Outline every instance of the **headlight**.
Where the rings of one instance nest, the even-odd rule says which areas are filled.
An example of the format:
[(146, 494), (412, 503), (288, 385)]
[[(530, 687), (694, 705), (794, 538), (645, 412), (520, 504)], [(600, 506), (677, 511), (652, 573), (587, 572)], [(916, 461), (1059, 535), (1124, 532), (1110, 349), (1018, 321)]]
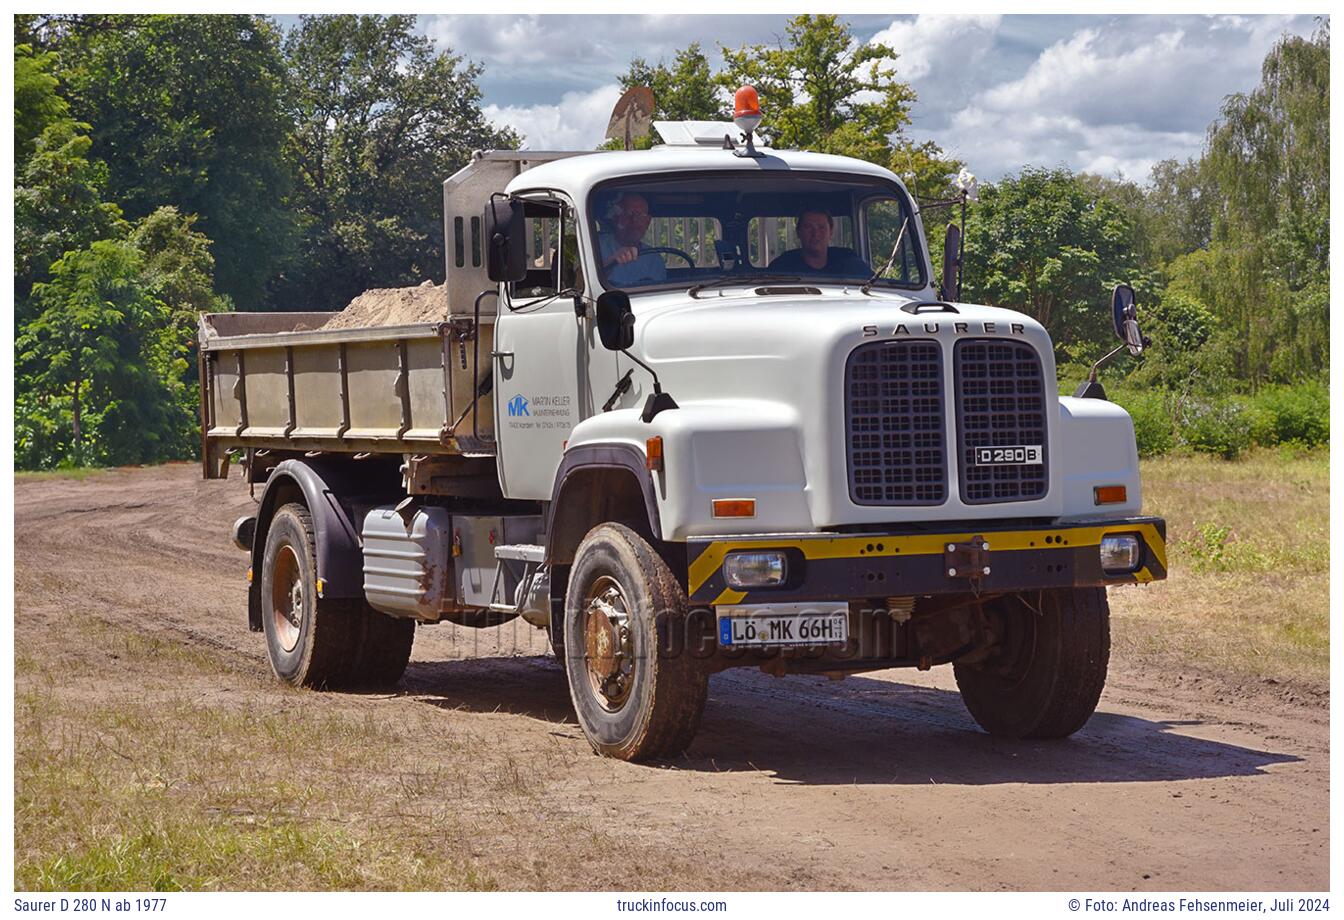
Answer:
[(1109, 575), (1129, 574), (1138, 569), (1142, 558), (1141, 545), (1137, 535), (1129, 534), (1103, 536), (1100, 546), (1100, 560), (1104, 572)]
[(728, 553), (722, 565), (726, 581), (730, 587), (741, 590), (782, 585), (787, 577), (787, 565), (785, 553), (780, 551)]

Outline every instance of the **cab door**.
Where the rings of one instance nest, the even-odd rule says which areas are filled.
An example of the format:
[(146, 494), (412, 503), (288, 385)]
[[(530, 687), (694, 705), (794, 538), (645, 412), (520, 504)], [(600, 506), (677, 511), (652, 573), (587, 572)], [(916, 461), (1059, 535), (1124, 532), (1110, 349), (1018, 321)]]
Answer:
[(498, 476), (506, 498), (549, 501), (565, 446), (575, 425), (599, 411), (617, 380), (615, 353), (602, 349), (590, 317), (591, 305), (583, 291), (585, 275), (578, 250), (574, 210), (568, 203), (551, 200), (529, 200), (525, 206), (528, 228), (528, 276), (522, 281), (507, 285), (496, 320), (493, 376)]

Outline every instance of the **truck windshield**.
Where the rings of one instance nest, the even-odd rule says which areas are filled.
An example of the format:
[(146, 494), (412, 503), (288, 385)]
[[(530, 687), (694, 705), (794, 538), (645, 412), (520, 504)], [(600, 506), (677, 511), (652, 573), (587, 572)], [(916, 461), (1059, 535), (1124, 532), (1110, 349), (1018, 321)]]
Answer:
[(897, 186), (869, 177), (788, 174), (742, 174), (643, 177), (604, 184), (594, 190), (588, 202), (602, 287), (633, 289), (684, 287), (739, 275), (748, 284), (755, 275), (792, 275), (814, 282), (863, 282), (880, 272), (876, 285), (919, 289), (927, 284), (919, 240), (906, 196)]

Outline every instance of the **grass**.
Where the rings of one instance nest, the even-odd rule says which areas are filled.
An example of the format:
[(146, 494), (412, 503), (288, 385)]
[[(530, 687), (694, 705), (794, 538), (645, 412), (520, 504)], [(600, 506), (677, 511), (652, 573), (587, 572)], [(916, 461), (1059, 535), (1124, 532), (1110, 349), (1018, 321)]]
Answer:
[(69, 480), (81, 481), (95, 475), (108, 472), (112, 468), (88, 467), (73, 467), (47, 470), (16, 470), (14, 474), (16, 481)]
[(1117, 651), (1177, 668), (1189, 664), (1239, 679), (1292, 680), (1323, 691), (1329, 682), (1329, 450), (1301, 451), (1286, 448), (1257, 450), (1234, 462), (1199, 455), (1170, 455), (1142, 461), (1145, 512), (1164, 516), (1168, 525), (1169, 580), (1147, 587), (1112, 590), (1111, 597)]
[[(646, 844), (589, 826), (572, 816), (566, 796), (548, 788), (546, 777), (559, 767), (550, 745), (526, 750), (504, 737), (483, 737), (439, 708), (415, 702), (297, 690), (279, 685), (254, 661), (239, 662), (229, 653), (146, 637), (94, 619), (74, 620), (59, 650), (35, 647), (44, 635), (21, 624), (16, 630), (15, 763), (15, 889), (20, 890), (468, 890), (626, 887), (625, 859)], [(692, 855), (668, 855), (642, 881), (658, 888), (697, 874)]]
[[(72, 622), (68, 654), (44, 658), (22, 650), (16, 658), (15, 741), (16, 889), (24, 890), (433, 889), (490, 889), (497, 886), (490, 874), (433, 852), (431, 841), (461, 834), (453, 816), (419, 810), (421, 846), (408, 846), (403, 829), (363, 811), (380, 801), (383, 786), (398, 787), (407, 771), (394, 755), (404, 740), (404, 727), (385, 722), (371, 708), (354, 714), (306, 704), (318, 695), (274, 686), (264, 674), (239, 670), (221, 654), (130, 633), (95, 620)], [(231, 686), (241, 698), (221, 700), (202, 696), (201, 687)], [(437, 783), (422, 789), (421, 803), (437, 802), (444, 791)], [(109, 668), (123, 673), (125, 681), (106, 687)], [(440, 751), (451, 757), (455, 745), (441, 740)], [(97, 692), (77, 691), (99, 680)]]

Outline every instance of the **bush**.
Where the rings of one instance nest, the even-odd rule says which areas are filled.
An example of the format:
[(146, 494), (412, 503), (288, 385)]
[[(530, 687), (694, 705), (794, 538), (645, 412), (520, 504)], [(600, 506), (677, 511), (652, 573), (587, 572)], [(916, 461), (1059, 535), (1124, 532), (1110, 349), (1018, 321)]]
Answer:
[(1159, 390), (1114, 393), (1112, 398), (1128, 412), (1133, 422), (1139, 455), (1145, 457), (1157, 456), (1168, 452), (1175, 446), (1171, 411), (1167, 395)]
[(1255, 443), (1265, 446), (1288, 443), (1312, 447), (1329, 443), (1329, 394), (1325, 386), (1317, 381), (1293, 386), (1278, 386), (1264, 389), (1251, 400), (1250, 407), (1251, 434)]
[(1216, 454), (1226, 459), (1235, 459), (1251, 445), (1251, 414), (1239, 398), (1220, 401), (1191, 398), (1182, 403), (1179, 421), (1179, 436), (1181, 444), (1195, 451)]

